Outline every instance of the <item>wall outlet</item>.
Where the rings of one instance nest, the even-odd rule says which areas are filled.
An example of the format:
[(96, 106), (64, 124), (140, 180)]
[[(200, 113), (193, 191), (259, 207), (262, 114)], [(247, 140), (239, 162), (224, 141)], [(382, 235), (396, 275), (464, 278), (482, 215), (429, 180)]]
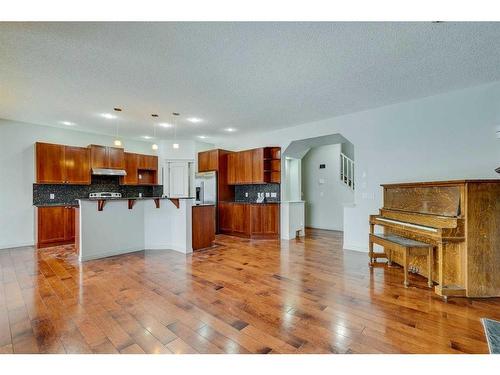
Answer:
[(276, 198), (277, 197), (277, 193), (276, 192), (272, 192), (271, 195), (272, 198)]
[(138, 179), (142, 179), (142, 174), (139, 174), (138, 177)]
[(54, 200), (55, 198), (55, 194), (53, 193), (52, 192), (49, 196), (50, 200)]
[(249, 193), (247, 192), (245, 192), (245, 197), (248, 197), (249, 195)]
[(266, 192), (265, 195), (265, 197), (269, 198), (270, 197), (270, 193), (268, 192)]

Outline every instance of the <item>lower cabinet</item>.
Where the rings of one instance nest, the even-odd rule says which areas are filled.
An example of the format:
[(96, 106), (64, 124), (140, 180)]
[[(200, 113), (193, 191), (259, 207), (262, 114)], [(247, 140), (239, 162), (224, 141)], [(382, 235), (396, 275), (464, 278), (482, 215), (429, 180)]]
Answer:
[(193, 250), (204, 249), (213, 246), (215, 239), (215, 206), (211, 205), (206, 206), (192, 206), (192, 246)]
[(75, 240), (75, 208), (70, 206), (51, 206), (49, 207), (38, 207), (36, 216), (37, 240), (37, 248), (48, 247), (68, 243), (73, 243)]
[(279, 236), (280, 222), (280, 204), (260, 204), (228, 202), (220, 202), (218, 207), (219, 223), (219, 229), (221, 233), (249, 238), (276, 238)]

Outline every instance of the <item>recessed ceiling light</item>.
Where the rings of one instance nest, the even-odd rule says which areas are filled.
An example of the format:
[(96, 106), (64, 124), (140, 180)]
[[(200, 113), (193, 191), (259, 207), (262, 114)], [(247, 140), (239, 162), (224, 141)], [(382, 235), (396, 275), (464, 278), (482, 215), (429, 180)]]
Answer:
[(174, 149), (179, 149), (179, 144), (177, 143), (175, 143), (172, 145)]
[(102, 112), (101, 117), (108, 119), (115, 119), (117, 116), (110, 113), (103, 113)]
[(146, 140), (152, 139), (152, 137), (147, 135), (142, 136), (143, 139), (148, 139)]
[(60, 123), (67, 126), (72, 126), (77, 125), (73, 122), (67, 121), (61, 121)]
[(202, 139), (206, 139), (208, 137), (204, 135), (199, 135), (198, 138)]
[(164, 123), (159, 123), (158, 125), (165, 128), (169, 128), (173, 126), (172, 124), (163, 122)]
[(202, 119), (194, 117), (189, 117), (191, 118), (187, 118), (187, 121), (194, 123), (198, 123), (203, 121)]
[(230, 128), (225, 128), (224, 131), (229, 132), (234, 132), (238, 129), (232, 128), (228, 127)]

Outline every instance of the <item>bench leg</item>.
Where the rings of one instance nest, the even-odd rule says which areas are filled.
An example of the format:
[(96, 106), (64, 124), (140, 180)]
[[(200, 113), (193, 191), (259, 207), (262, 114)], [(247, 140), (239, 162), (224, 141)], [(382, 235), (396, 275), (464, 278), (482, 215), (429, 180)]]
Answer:
[(429, 247), (428, 254), (428, 286), (431, 288), (433, 285), (432, 277), (433, 259), (433, 247)]
[(408, 269), (409, 263), (408, 265), (409, 259), (409, 250), (410, 249), (406, 248), (403, 254), (404, 259), (403, 263), (404, 269), (404, 285), (406, 289), (409, 285), (408, 280)]

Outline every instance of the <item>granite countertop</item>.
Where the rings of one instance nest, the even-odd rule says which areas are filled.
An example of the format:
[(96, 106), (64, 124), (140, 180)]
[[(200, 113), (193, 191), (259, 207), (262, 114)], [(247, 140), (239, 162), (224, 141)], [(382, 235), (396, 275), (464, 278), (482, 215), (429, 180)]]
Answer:
[(47, 203), (33, 204), (33, 206), (38, 207), (56, 207), (60, 206), (69, 207), (79, 207), (78, 201), (74, 203)]
[(195, 199), (191, 197), (177, 198), (173, 198), (161, 196), (144, 196), (142, 197), (114, 197), (94, 198), (81, 198), (80, 200), (84, 201), (88, 201), (109, 200), (114, 200), (118, 201), (123, 200), (142, 200), (163, 199)]
[(282, 202), (278, 201), (266, 201), (262, 202), (248, 201), (221, 201), (221, 203), (228, 203), (245, 204), (279, 204)]

